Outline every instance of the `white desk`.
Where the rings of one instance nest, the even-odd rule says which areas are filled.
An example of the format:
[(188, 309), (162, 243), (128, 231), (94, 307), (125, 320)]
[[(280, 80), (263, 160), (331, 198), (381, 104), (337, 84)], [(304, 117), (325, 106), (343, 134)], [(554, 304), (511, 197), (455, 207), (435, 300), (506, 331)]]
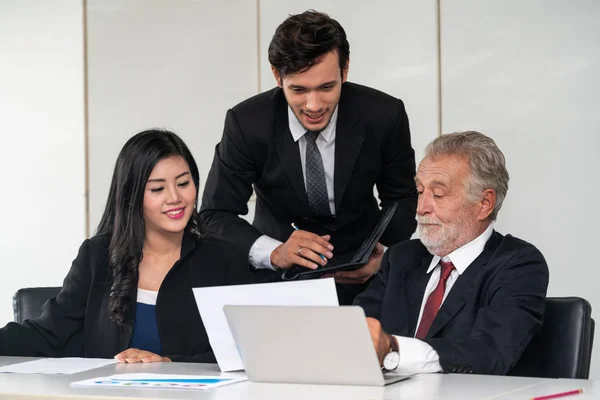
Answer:
[[(245, 382), (230, 385), (206, 391), (106, 388), (70, 388), (70, 382), (119, 373), (147, 372), (158, 373), (202, 375), (219, 375), (218, 366), (209, 364), (177, 363), (156, 363), (149, 364), (113, 365), (73, 375), (0, 374), (0, 398), (16, 398), (23, 399), (44, 397), (77, 399), (152, 398), (184, 399), (188, 398), (217, 400), (224, 399), (289, 399), (293, 400), (342, 399), (346, 400), (361, 399), (381, 399), (470, 400), (495, 399), (529, 399), (534, 396), (580, 388), (589, 390), (585, 395), (591, 397), (593, 393), (600, 394), (599, 383), (592, 381), (564, 380), (453, 374), (429, 374), (416, 376), (408, 380), (384, 387), (274, 384)], [(22, 357), (0, 357), (0, 366), (32, 359)], [(580, 395), (572, 398), (578, 400)]]
[(596, 399), (600, 398), (600, 381), (569, 379), (543, 379), (540, 383), (532, 387), (521, 390), (518, 393), (518, 397), (515, 396), (511, 397), (508, 394), (494, 399), (494, 400), (517, 399), (517, 398), (530, 400), (531, 398), (538, 397), (580, 389), (584, 389), (584, 393), (557, 399), (558, 400), (565, 400)]

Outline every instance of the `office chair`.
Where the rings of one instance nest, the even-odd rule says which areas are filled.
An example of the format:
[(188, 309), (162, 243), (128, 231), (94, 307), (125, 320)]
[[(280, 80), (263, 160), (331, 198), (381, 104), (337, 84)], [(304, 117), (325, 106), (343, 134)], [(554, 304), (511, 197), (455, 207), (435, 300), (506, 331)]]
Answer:
[(59, 293), (61, 287), (39, 287), (35, 288), (23, 288), (18, 290), (13, 297), (13, 303), (14, 321), (20, 323), (21, 323), (27, 319), (35, 318), (41, 315), (42, 307), (46, 301), (55, 296)]
[(583, 298), (575, 297), (547, 298), (543, 326), (540, 333), (533, 339), (518, 362), (509, 375), (535, 377), (588, 379), (592, 352), (595, 323), (591, 316), (591, 304)]

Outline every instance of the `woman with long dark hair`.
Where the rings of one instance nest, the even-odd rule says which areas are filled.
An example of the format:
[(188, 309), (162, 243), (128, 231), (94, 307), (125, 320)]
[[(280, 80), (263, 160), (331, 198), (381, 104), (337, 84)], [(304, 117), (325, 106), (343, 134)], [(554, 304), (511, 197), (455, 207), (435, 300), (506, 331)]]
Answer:
[(191, 288), (248, 283), (250, 278), (246, 255), (239, 254), (232, 246), (220, 240), (202, 237), (198, 229), (196, 208), (199, 183), (198, 168), (190, 152), (182, 140), (171, 131), (149, 130), (137, 134), (126, 143), (118, 156), (105, 210), (96, 235), (83, 243), (59, 294), (44, 305), (42, 315), (23, 324), (11, 323), (0, 330), (0, 355), (59, 357), (69, 356), (107, 358), (115, 357), (119, 362), (186, 361), (215, 362)]

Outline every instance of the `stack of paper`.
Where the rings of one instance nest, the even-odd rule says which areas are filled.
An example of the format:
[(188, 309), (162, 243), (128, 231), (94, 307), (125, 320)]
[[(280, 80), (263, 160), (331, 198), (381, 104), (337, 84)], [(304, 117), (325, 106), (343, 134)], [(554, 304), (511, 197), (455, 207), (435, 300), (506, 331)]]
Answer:
[(75, 358), (45, 358), (31, 361), (8, 365), (0, 367), (0, 373), (19, 373), (42, 374), (73, 374), (117, 363), (114, 359)]
[(195, 299), (210, 341), (211, 346), (221, 371), (226, 372), (245, 369), (240, 356), (223, 310), (224, 305), (245, 305), (294, 306), (339, 306), (335, 284), (333, 278), (302, 281), (242, 285), (218, 287), (193, 288)]

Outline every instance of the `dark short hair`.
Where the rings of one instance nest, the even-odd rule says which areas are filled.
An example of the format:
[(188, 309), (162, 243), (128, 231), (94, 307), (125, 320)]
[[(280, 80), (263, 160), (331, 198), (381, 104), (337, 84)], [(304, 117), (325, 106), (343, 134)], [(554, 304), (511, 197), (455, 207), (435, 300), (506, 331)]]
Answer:
[(269, 61), (282, 77), (292, 74), (305, 71), (319, 62), (325, 54), (337, 50), (340, 69), (344, 69), (348, 62), (350, 54), (349, 44), (343, 27), (334, 19), (330, 18), (327, 14), (312, 10), (308, 10), (300, 14), (291, 15), (277, 28), (269, 46), (268, 53)]

